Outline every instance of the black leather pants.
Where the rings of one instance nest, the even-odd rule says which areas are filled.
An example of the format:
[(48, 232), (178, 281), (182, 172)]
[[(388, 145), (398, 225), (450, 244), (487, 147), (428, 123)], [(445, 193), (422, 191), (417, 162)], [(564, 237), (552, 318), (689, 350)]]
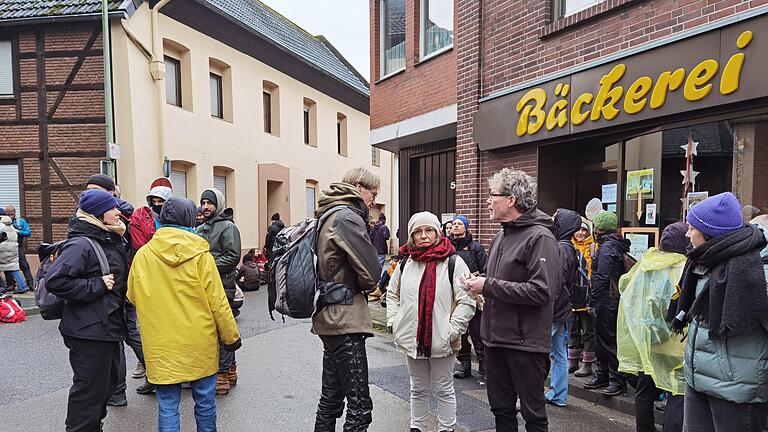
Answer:
[(349, 334), (336, 336), (320, 336), (324, 346), (323, 362), (322, 391), (317, 411), (314, 432), (334, 432), (337, 419), (341, 417), (344, 411), (344, 399), (347, 401), (346, 421), (343, 428), (344, 432), (365, 432), (372, 420), (372, 414), (373, 404), (369, 393), (367, 356), (365, 345), (366, 334)]

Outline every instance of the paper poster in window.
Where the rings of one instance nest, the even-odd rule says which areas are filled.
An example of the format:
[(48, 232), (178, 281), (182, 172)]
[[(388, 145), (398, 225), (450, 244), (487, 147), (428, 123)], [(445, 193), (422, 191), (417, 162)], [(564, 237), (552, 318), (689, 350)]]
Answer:
[(699, 192), (692, 192), (688, 193), (687, 198), (687, 209), (689, 210), (696, 205), (707, 198), (708, 198), (708, 191), (703, 191)]
[(602, 203), (616, 203), (617, 199), (617, 184), (606, 184), (602, 185)]
[(637, 170), (627, 172), (626, 187), (626, 199), (631, 200), (638, 199), (638, 195), (641, 194), (643, 199), (652, 199), (654, 190), (654, 168), (649, 169)]
[(628, 253), (637, 260), (639, 260), (643, 254), (649, 247), (649, 234), (641, 233), (626, 233), (625, 236), (626, 239), (631, 240), (630, 249)]
[(656, 223), (656, 204), (646, 204), (646, 219), (645, 221), (646, 225), (655, 225)]

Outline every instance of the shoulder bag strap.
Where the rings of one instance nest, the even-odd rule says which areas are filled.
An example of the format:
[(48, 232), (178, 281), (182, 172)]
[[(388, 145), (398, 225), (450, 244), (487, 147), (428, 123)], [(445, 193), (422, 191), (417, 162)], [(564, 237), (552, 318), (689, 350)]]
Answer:
[(106, 275), (110, 274), (110, 269), (108, 261), (103, 249), (97, 242), (92, 239), (88, 237), (84, 237), (90, 244), (96, 255), (99, 262), (100, 267), (102, 275)]

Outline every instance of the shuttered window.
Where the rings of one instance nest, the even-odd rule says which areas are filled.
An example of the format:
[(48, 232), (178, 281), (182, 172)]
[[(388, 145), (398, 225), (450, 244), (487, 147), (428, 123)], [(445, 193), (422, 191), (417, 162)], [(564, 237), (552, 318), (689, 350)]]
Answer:
[(307, 186), (306, 189), (306, 204), (307, 218), (314, 218), (314, 212), (316, 208), (316, 191), (315, 187)]
[(170, 179), (173, 185), (173, 195), (179, 197), (188, 198), (187, 193), (187, 175), (185, 171), (173, 170), (170, 173)]
[(18, 214), (22, 213), (20, 202), (20, 190), (18, 165), (15, 161), (11, 163), (0, 161), (0, 207), (4, 207), (10, 205), (14, 206), (17, 210)]
[(11, 43), (8, 41), (0, 41), (0, 96), (4, 96), (13, 95), (13, 73), (12, 56)]
[(227, 176), (214, 175), (214, 188), (218, 189), (224, 196), (224, 203), (225, 209), (227, 206)]

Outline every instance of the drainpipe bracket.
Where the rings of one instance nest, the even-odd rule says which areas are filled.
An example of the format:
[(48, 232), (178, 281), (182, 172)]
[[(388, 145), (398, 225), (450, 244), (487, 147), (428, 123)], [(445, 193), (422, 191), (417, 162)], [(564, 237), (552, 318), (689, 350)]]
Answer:
[(151, 76), (155, 80), (164, 80), (166, 70), (164, 61), (154, 60), (149, 62), (149, 67)]

